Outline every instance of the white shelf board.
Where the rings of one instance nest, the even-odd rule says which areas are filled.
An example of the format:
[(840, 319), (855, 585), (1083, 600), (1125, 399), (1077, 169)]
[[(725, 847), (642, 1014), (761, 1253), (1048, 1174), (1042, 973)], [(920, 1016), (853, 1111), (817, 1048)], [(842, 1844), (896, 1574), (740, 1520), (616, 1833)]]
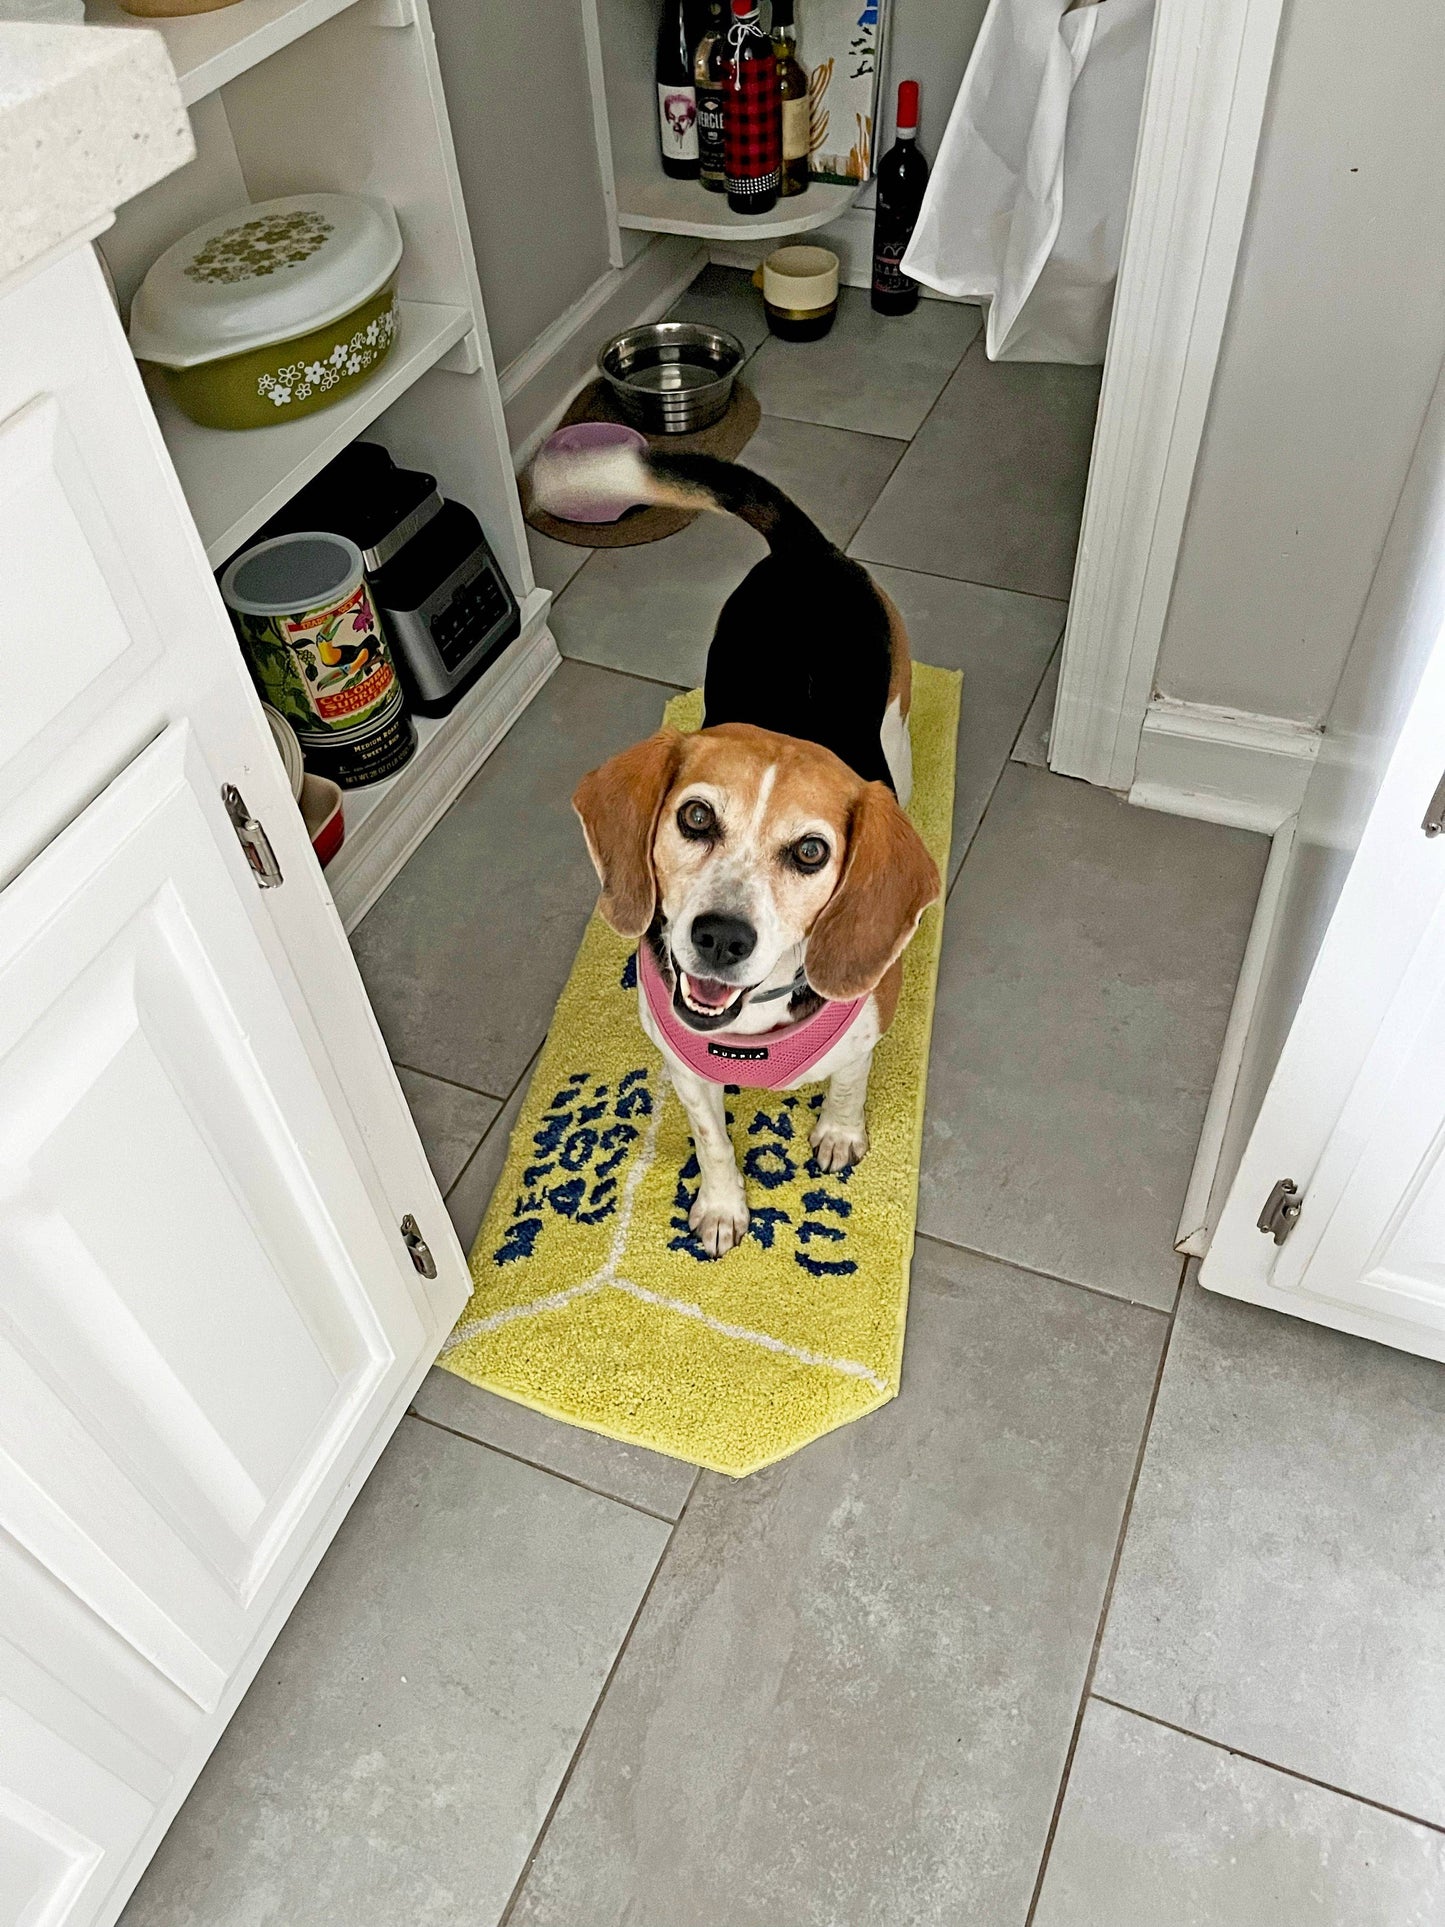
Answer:
[(160, 426), (212, 565), (219, 565), (472, 328), (471, 312), (460, 306), (400, 302), (398, 340), (376, 375), (329, 408), (276, 426), (242, 431), (208, 429), (192, 422), (175, 407), (157, 376), (150, 375), (150, 390)]
[(343, 923), (351, 931), (558, 665), (561, 659), (545, 619), (551, 603), (550, 592), (535, 589), (523, 603), (520, 635), (445, 718), (416, 717), (418, 748), (404, 768), (386, 781), (343, 793), (344, 842), (324, 873)]
[(711, 192), (696, 182), (669, 179), (658, 169), (654, 174), (616, 179), (617, 223), (623, 228), (693, 236), (712, 240), (778, 239), (823, 226), (839, 218), (852, 204), (864, 184), (814, 183), (801, 195), (780, 199), (766, 215), (744, 214), (729, 209), (725, 195)]
[(86, 0), (86, 24), (158, 30), (164, 38), (186, 105), (195, 103), (306, 33), (355, 4), (357, 0), (245, 0), (202, 14), (169, 18), (140, 18), (127, 12), (114, 0)]

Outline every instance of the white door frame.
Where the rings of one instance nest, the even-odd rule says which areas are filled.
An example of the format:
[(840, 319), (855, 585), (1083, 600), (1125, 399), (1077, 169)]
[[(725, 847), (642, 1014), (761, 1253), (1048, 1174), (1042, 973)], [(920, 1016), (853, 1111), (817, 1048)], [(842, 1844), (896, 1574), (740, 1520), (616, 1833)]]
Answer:
[(1127, 792), (1132, 783), (1199, 450), (1247, 213), (1283, 0), (1158, 0), (1140, 134), (1049, 748), (1049, 765), (1058, 772)]

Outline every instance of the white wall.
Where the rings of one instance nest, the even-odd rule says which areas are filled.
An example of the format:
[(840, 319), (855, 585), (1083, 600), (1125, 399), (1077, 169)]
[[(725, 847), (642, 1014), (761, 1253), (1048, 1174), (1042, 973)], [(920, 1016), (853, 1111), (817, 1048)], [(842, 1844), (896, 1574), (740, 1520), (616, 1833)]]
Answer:
[(504, 368), (578, 300), (608, 267), (608, 237), (578, 0), (435, 0), (431, 10), (496, 362)]
[[(887, 66), (879, 102), (877, 151), (881, 154), (892, 143), (897, 84), (904, 79), (918, 79), (921, 88), (919, 142), (930, 164), (935, 160), (946, 124), (987, 6), (987, 0), (893, 0)], [(801, 10), (808, 0), (796, 0)]]
[(1251, 210), (1156, 676), (1159, 692), (1174, 698), (1317, 723), (1325, 716), (1363, 606), (1441, 357), (1445, 288), (1445, 104), (1439, 0), (1287, 0)]

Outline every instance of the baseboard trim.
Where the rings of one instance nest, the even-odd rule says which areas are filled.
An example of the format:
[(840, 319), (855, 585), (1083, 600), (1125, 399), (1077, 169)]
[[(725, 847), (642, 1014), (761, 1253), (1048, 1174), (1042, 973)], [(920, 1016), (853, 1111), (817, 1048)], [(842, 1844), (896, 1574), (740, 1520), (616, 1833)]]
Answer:
[(1288, 719), (1247, 714), (1211, 706), (1156, 698), (1146, 714), (1129, 801), (1139, 806), (1272, 834), (1299, 810), (1320, 742), (1320, 730)]
[(1246, 1045), (1283, 897), (1295, 841), (1297, 818), (1292, 816), (1275, 831), (1241, 965), (1215, 1077), (1208, 1102), (1180, 1220), (1175, 1249), (1182, 1254), (1201, 1257), (1209, 1246), (1215, 1215), (1211, 1207), (1230, 1115), (1244, 1060)]
[(689, 237), (659, 235), (623, 268), (609, 268), (525, 350), (500, 372), (498, 379), (515, 467), (522, 468), (561, 418), (576, 395), (595, 374), (597, 349), (612, 335), (663, 315), (690, 283), (707, 258), (703, 245)]

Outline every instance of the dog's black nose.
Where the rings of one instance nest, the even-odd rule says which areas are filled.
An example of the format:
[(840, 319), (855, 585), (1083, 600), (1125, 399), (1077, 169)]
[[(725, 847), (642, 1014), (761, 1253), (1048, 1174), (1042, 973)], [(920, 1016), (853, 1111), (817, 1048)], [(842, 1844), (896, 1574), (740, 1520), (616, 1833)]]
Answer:
[(689, 938), (701, 962), (719, 969), (742, 963), (751, 955), (756, 945), (757, 935), (752, 926), (743, 919), (722, 913), (704, 913), (693, 919)]

